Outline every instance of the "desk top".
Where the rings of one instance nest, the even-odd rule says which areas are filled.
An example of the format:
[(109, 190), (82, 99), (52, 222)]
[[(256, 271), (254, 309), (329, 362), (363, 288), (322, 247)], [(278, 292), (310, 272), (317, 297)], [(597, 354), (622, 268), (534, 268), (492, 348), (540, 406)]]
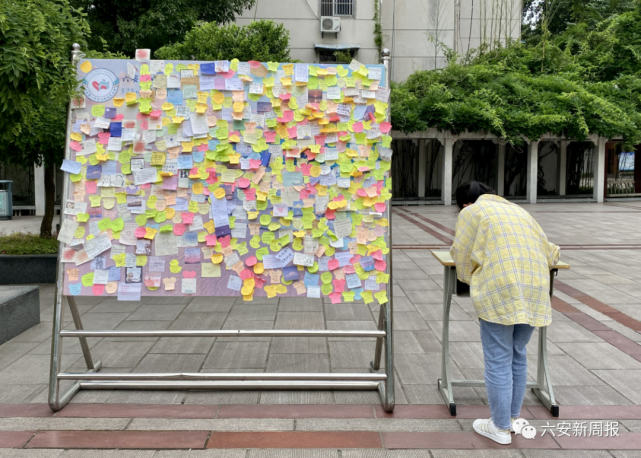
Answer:
[[(433, 256), (444, 266), (449, 267), (454, 267), (455, 265), (453, 260), (449, 251), (431, 251)], [(555, 267), (557, 269), (570, 269), (570, 265), (564, 262), (560, 261)]]

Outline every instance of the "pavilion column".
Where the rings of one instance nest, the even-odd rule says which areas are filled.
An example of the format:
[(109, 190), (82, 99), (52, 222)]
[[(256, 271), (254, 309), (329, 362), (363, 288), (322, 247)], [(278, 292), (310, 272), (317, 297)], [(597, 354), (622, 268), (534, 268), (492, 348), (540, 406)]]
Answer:
[(527, 201), (531, 204), (536, 204), (537, 200), (538, 172), (538, 154), (540, 141), (531, 141), (528, 145), (527, 172)]
[(35, 216), (44, 216), (45, 212), (45, 180), (44, 171), (45, 173), (44, 165), (38, 166), (34, 165), (34, 185), (35, 207)]
[(605, 178), (605, 155), (607, 138), (599, 137), (596, 142), (596, 149), (594, 153), (593, 168), (594, 173), (593, 184), (593, 198), (602, 203), (604, 200)]
[(498, 160), (497, 193), (500, 197), (505, 195), (504, 183), (505, 185), (505, 169), (506, 143), (498, 143)]
[(418, 198), (424, 198), (426, 192), (427, 158), (427, 139), (419, 139), (418, 142), (419, 149), (418, 166)]
[(559, 160), (558, 169), (558, 183), (559, 195), (562, 196), (566, 195), (567, 173), (567, 148), (570, 142), (568, 141), (561, 141), (560, 144)]
[(453, 150), (456, 139), (452, 137), (446, 137), (443, 141), (444, 148), (443, 163), (442, 199), (446, 207), (452, 205), (452, 183), (453, 161)]

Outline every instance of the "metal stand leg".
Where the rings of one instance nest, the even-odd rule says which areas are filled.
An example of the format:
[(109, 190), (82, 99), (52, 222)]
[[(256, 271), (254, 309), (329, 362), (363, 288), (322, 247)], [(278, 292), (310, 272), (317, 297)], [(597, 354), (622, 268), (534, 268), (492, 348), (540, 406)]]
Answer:
[[(543, 404), (550, 410), (551, 414), (555, 417), (559, 417), (559, 406), (555, 400), (549, 369), (547, 354), (547, 327), (540, 327), (539, 332), (538, 361), (537, 368), (537, 379), (536, 386), (532, 388), (532, 391)], [(554, 269), (550, 271), (550, 296), (553, 297), (554, 285), (554, 278), (559, 270)]]
[[(60, 393), (60, 382), (57, 375), (61, 372), (62, 348), (62, 341), (60, 334), (64, 321), (64, 314), (63, 297), (60, 290), (56, 289), (56, 300), (54, 306), (54, 316), (52, 336), (52, 344), (49, 387), (49, 405), (52, 410), (57, 411), (63, 408), (76, 393), (80, 388), (80, 382), (77, 382), (61, 396)], [(81, 347), (87, 366), (89, 372), (97, 372), (101, 366), (101, 362), (94, 363), (87, 342), (86, 337), (79, 337)], [(66, 297), (68, 302), (76, 329), (82, 330), (83, 328), (80, 316), (75, 301), (74, 297)]]
[(438, 380), (438, 388), (449, 409), (452, 416), (456, 416), (456, 404), (454, 403), (450, 373), (449, 346), (449, 319), (452, 297), (456, 282), (456, 271), (454, 267), (444, 267), (444, 298), (443, 307), (442, 340), (442, 351), (441, 374), (442, 378)]
[[(384, 337), (379, 337), (376, 341), (376, 345), (375, 352), (374, 361), (370, 363), (370, 370), (373, 372), (378, 371), (380, 368), (382, 349)], [(385, 313), (385, 308), (382, 304), (379, 311), (378, 330), (385, 331), (385, 320), (386, 322)]]

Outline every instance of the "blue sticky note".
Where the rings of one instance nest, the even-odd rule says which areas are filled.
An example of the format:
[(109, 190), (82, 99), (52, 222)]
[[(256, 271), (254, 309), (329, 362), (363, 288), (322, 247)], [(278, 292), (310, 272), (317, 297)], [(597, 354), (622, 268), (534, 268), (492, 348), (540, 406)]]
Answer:
[(109, 270), (108, 275), (108, 281), (120, 281), (121, 277), (121, 267), (112, 266), (107, 270)]
[(110, 133), (112, 137), (121, 137), (122, 135), (122, 122), (111, 122), (110, 125)]
[(211, 75), (216, 75), (215, 67), (215, 63), (203, 63), (205, 64), (200, 64), (200, 69), (201, 73)]
[(283, 276), (285, 281), (297, 281), (299, 278), (299, 274), (298, 267), (296, 266), (289, 266), (283, 268)]
[(78, 174), (81, 172), (82, 164), (79, 162), (74, 161), (65, 159), (63, 159), (63, 163), (61, 167), (61, 170), (73, 174)]
[(225, 226), (216, 226), (215, 231), (215, 235), (218, 237), (223, 237), (227, 235), (231, 235), (231, 230), (228, 224)]
[(114, 119), (117, 113), (117, 109), (114, 107), (106, 107), (105, 110), (104, 116), (102, 117), (109, 119)]
[(94, 165), (96, 166), (89, 165), (87, 168), (86, 177), (87, 179), (92, 180), (101, 178), (102, 172), (102, 165)]
[(355, 293), (354, 299), (356, 300), (360, 300), (362, 298), (361, 295), (364, 291), (364, 288), (360, 287), (362, 288), (357, 288), (350, 290)]
[(183, 98), (182, 91), (178, 89), (167, 89), (167, 100), (168, 102), (173, 104), (174, 105), (182, 105), (183, 103)]
[(271, 157), (271, 153), (270, 153), (266, 151), (266, 152), (261, 153), (261, 162), (262, 166), (266, 167), (269, 165)]
[(203, 162), (205, 153), (201, 151), (193, 151), (192, 154), (193, 161), (197, 163)]
[(116, 167), (118, 162), (114, 161), (107, 161), (102, 164), (102, 173), (106, 175), (115, 175), (117, 172)]
[(364, 270), (368, 272), (374, 270), (375, 266), (375, 261), (373, 257), (371, 256), (365, 256), (367, 257), (362, 257), (359, 261), (360, 264), (363, 269)]
[(188, 246), (189, 245), (198, 244), (198, 236), (196, 232), (187, 232), (183, 234), (183, 237)]
[(80, 294), (81, 293), (82, 285), (81, 283), (76, 283), (78, 284), (69, 284), (69, 288), (70, 294), (76, 296)]
[(193, 166), (192, 154), (185, 154), (183, 155), (179, 155), (177, 159), (177, 168), (180, 169), (191, 169)]
[(282, 171), (283, 181), (283, 186), (287, 187), (299, 185), (303, 185), (303, 176), (302, 172), (294, 172)]
[(304, 277), (304, 282), (306, 287), (311, 286), (318, 286), (318, 283), (320, 276), (319, 274), (313, 274), (306, 271)]
[(183, 211), (187, 211), (188, 209), (189, 201), (188, 199), (180, 198), (176, 198), (176, 204), (170, 207), (174, 208), (174, 210), (178, 212)]

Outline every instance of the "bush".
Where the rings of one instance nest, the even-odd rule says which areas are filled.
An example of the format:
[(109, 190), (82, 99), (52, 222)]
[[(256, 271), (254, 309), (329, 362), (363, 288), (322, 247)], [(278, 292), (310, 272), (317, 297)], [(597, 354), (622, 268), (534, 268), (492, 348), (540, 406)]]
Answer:
[(239, 59), (241, 61), (257, 60), (263, 62), (271, 61), (278, 62), (291, 62), (289, 51), (289, 32), (282, 24), (278, 24), (270, 20), (259, 20), (244, 26), (238, 26), (234, 24), (220, 26), (215, 23), (205, 23), (193, 28), (186, 36), (183, 42), (178, 43), (160, 48), (155, 53), (156, 59), (175, 60), (202, 60), (206, 61)]
[(14, 234), (0, 236), (0, 254), (5, 255), (26, 255), (49, 254), (57, 254), (58, 248), (58, 242), (55, 237), (41, 237), (36, 234), (30, 234), (16, 233)]

